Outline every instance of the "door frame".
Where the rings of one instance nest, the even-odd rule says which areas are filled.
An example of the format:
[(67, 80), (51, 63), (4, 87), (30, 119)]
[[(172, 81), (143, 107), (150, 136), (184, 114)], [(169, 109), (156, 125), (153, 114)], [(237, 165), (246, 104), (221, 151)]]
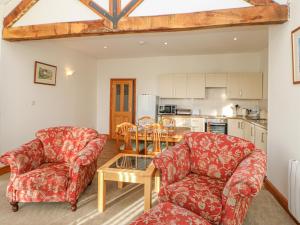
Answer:
[(110, 107), (109, 124), (109, 138), (112, 139), (112, 107), (113, 102), (112, 97), (113, 93), (112, 92), (112, 85), (113, 81), (133, 81), (133, 113), (132, 111), (133, 124), (136, 119), (136, 78), (111, 78), (110, 81)]

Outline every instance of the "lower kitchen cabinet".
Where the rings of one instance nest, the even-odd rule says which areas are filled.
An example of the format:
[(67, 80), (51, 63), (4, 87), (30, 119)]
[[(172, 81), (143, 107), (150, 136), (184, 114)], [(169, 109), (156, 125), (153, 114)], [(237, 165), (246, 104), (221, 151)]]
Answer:
[(267, 130), (261, 127), (254, 124), (241, 119), (229, 119), (228, 122), (228, 133), (229, 135), (245, 139), (255, 144), (256, 148), (261, 149), (267, 152)]
[(255, 143), (255, 125), (254, 125), (251, 123), (244, 121), (243, 124), (244, 136), (243, 134), (244, 138), (245, 139), (253, 143)]
[(205, 118), (191, 118), (191, 131), (194, 132), (205, 132)]
[(255, 144), (257, 149), (261, 149), (267, 152), (267, 130), (263, 128), (256, 126), (255, 127)]
[(239, 119), (228, 119), (228, 135), (237, 137), (242, 138), (244, 138), (243, 124), (243, 120)]

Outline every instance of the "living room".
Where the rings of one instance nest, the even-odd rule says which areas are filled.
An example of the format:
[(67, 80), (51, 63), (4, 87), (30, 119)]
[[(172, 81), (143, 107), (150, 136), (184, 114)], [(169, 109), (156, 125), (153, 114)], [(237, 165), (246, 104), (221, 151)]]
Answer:
[[(119, 152), (116, 143), (110, 139), (119, 122), (112, 126), (111, 98), (113, 87), (112, 80), (134, 79), (132, 114), (131, 121), (121, 121), (135, 123), (139, 117), (139, 96), (145, 95), (160, 96), (158, 106), (176, 105), (178, 109), (188, 109), (189, 115), (163, 115), (177, 120), (177, 128), (188, 128), (180, 125), (179, 119), (183, 117), (191, 121), (195, 118), (204, 118), (201, 132), (207, 131), (207, 120), (216, 117), (228, 120), (227, 134), (237, 137), (235, 130), (231, 131), (229, 119), (237, 115), (244, 127), (249, 121), (249, 131), (253, 137), (252, 142), (257, 145), (253, 132), (257, 125), (266, 132), (257, 138), (266, 145), (267, 167), (265, 186), (251, 204), (244, 224), (294, 224), (297, 218), (295, 213), (287, 208), (289, 197), (289, 160), (297, 160), (299, 155), (295, 148), (300, 144), (297, 132), (299, 125), (298, 114), (299, 110), (295, 102), (298, 96), (296, 74), (293, 81), (293, 66), (291, 34), (299, 25), (297, 12), (300, 8), (299, 2), (290, 2), (287, 8), (283, 1), (274, 2), (262, 1), (256, 6), (262, 14), (262, 18), (248, 18), (247, 22), (237, 19), (232, 22), (225, 21), (216, 25), (197, 23), (194, 28), (163, 28), (150, 31), (124, 32), (102, 35), (103, 29), (80, 30), (50, 25), (57, 23), (76, 23), (99, 20), (99, 16), (92, 7), (89, 1), (32, 1), (24, 12), (17, 16), (10, 25), (6, 23), (8, 16), (17, 6), (27, 1), (1, 1), (0, 9), (4, 23), (3, 38), (0, 43), (1, 50), (0, 117), (0, 155), (13, 150), (34, 139), (35, 132), (46, 128), (65, 126), (92, 128), (101, 134), (111, 135), (105, 145), (103, 135), (103, 150), (98, 159), (98, 168), (112, 159)], [(39, 223), (41, 221), (46, 224), (129, 224), (143, 213), (143, 186), (111, 182), (106, 182), (106, 206), (103, 213), (97, 211), (97, 187), (97, 174), (93, 177), (94, 181), (80, 196), (74, 214), (66, 203), (19, 203), (17, 212), (13, 213), (6, 197), (6, 187), (10, 177), (9, 168), (0, 163), (0, 171), (8, 172), (0, 177), (1, 193), (1, 210), (5, 224)], [(250, 10), (247, 1), (232, 1), (201, 3), (192, 0), (185, 8), (180, 2), (173, 9), (166, 3), (155, 8), (159, 3), (141, 1), (135, 9), (130, 11), (129, 19), (145, 16), (154, 16), (195, 12), (227, 12), (241, 9)], [(231, 97), (229, 91), (232, 85), (227, 81), (237, 73), (259, 76), (259, 93), (255, 90), (255, 97)], [(162, 90), (166, 93), (168, 83), (162, 86), (161, 75), (179, 75), (184, 78), (186, 95), (180, 96), (163, 97)], [(202, 75), (205, 82), (203, 87), (197, 86), (197, 92), (201, 89), (205, 96), (196, 98), (188, 96), (188, 81), (190, 75)], [(40, 68), (46, 68), (56, 72), (52, 85), (40, 85), (35, 72)], [(208, 79), (216, 74), (226, 79), (226, 84), (220, 79), (212, 85), (207, 84)], [(258, 107), (262, 120), (245, 120), (255, 114)], [(108, 1), (94, 1), (109, 11)], [(154, 210), (159, 197), (153, 192), (152, 197)], [(119, 23), (120, 29), (125, 27), (127, 19), (121, 19)], [(284, 13), (288, 7), (290, 19)], [(257, 86), (252, 84), (252, 93)], [(242, 139), (249, 139), (245, 134)], [(243, 94), (239, 88), (238, 94)], [(275, 210), (277, 216), (272, 216)]]

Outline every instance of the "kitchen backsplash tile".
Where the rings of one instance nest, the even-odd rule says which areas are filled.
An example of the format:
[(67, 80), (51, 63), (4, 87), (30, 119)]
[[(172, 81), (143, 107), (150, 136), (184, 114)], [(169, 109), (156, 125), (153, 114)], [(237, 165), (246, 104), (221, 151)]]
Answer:
[(239, 107), (250, 109), (255, 109), (255, 106), (259, 106), (262, 109), (267, 110), (267, 100), (237, 100), (227, 99), (226, 92), (226, 88), (206, 88), (206, 99), (161, 99), (159, 104), (176, 104), (179, 108), (198, 109), (200, 110), (200, 114), (205, 115), (224, 115), (230, 111), (231, 107), (237, 104), (241, 106)]

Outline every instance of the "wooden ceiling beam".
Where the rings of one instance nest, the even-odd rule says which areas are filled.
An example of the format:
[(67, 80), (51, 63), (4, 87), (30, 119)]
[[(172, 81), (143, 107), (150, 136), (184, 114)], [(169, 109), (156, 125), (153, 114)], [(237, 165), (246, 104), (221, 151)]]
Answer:
[(194, 13), (157, 16), (133, 17), (123, 18), (118, 25), (118, 32), (135, 32), (158, 31), (172, 31), (181, 30), (202, 29), (211, 28), (226, 27), (248, 25), (257, 25), (285, 23), (288, 19), (288, 7), (283, 5), (275, 4), (269, 4), (271, 5), (249, 7), (234, 9), (227, 9)]
[(55, 38), (72, 37), (86, 36), (93, 35), (100, 35), (104, 33), (111, 31), (106, 25), (104, 20), (96, 20), (92, 21), (70, 22), (37, 25), (25, 26), (17, 27), (3, 28), (3, 39), (6, 40), (13, 41), (32, 40), (51, 39)]
[(274, 3), (273, 0), (244, 0), (251, 4), (255, 6), (259, 6), (266, 5)]
[(110, 26), (104, 21), (98, 21), (68, 23), (45, 25), (38, 25), (22, 27), (18, 27), (4, 28), (3, 39), (12, 41), (25, 40), (31, 40), (52, 38), (94, 35), (116, 34), (129, 33), (152, 32), (180, 31), (185, 30), (201, 29), (250, 25), (259, 25), (285, 23), (288, 19), (288, 6), (276, 4), (267, 4), (269, 5), (247, 7), (243, 8), (219, 10), (193, 13), (158, 16), (132, 17), (124, 17), (120, 20), (116, 29), (109, 29)]
[(5, 17), (3, 23), (4, 27), (10, 27), (20, 19), (31, 7), (39, 1), (40, 0), (22, 0), (9, 14)]

